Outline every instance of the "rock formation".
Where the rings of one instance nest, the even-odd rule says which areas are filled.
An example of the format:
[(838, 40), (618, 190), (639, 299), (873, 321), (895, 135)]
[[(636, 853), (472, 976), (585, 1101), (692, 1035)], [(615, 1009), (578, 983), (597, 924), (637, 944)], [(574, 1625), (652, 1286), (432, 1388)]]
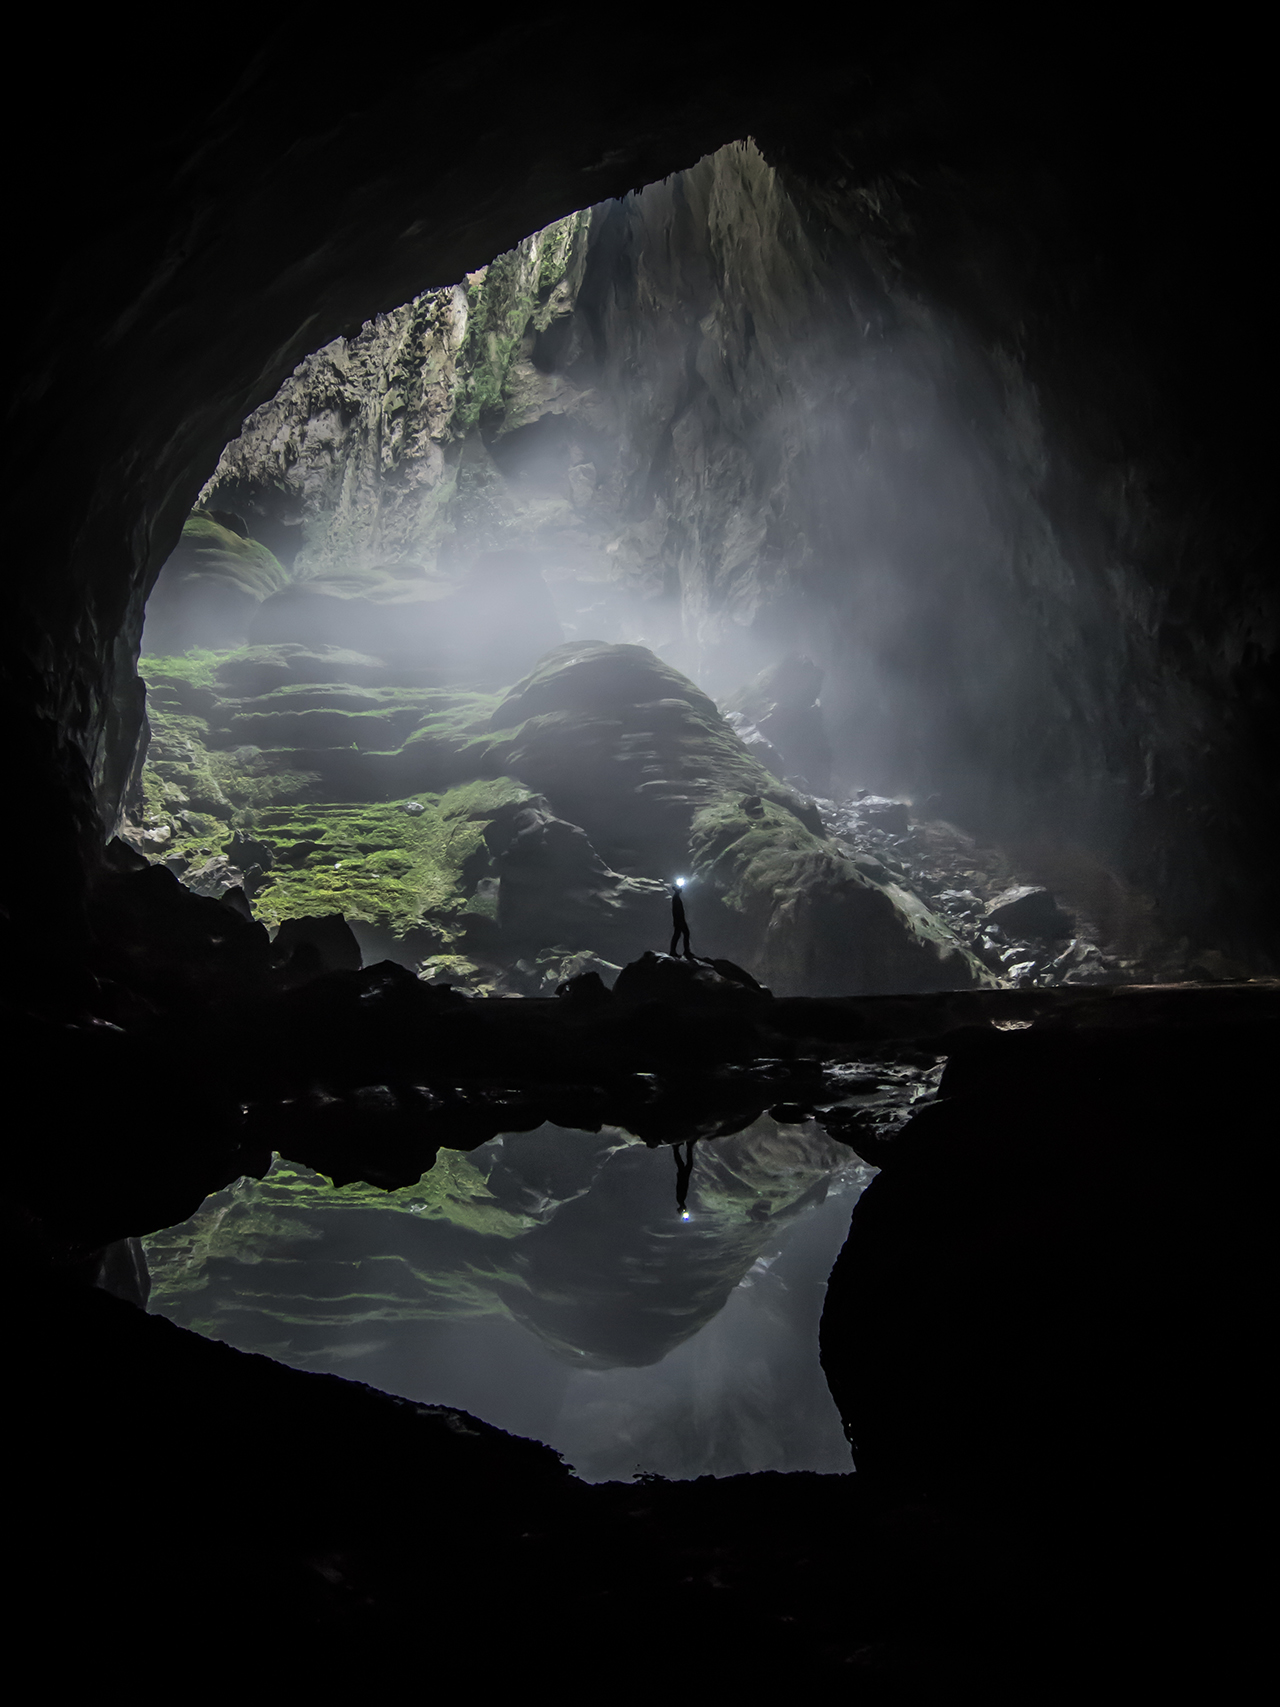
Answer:
[(555, 952), (552, 984), (568, 975), (566, 957), (591, 953), (614, 965), (662, 944), (668, 927), (667, 884), (687, 873), (701, 954), (738, 962), (780, 993), (830, 994), (967, 987), (990, 976), (949, 928), (895, 877), (871, 877), (831, 841), (812, 802), (764, 771), (706, 694), (644, 647), (578, 643), (555, 648), (501, 698), (463, 685), (413, 686), (443, 675), (396, 651), (386, 659), (319, 644), (287, 641), (156, 661), (151, 751), (140, 775), (140, 809), (129, 833), (140, 852), (164, 857), (189, 886), (214, 895), (248, 886), (258, 915), (270, 925), (337, 911), (350, 916), (371, 959), (385, 954), (482, 989), (530, 955)]
[[(135, 669), (145, 601), (223, 447), (311, 352), (613, 197), (595, 314), (607, 360), (669, 315), (668, 259), (709, 249), (677, 178), (652, 201), (634, 193), (749, 135), (767, 166), (718, 233), (786, 291), (796, 255), (869, 365), (831, 415), (840, 483), (793, 536), (742, 482), (747, 542), (703, 525), (695, 482), (770, 470), (721, 429), (771, 327), (721, 308), (722, 274), (690, 266), (689, 411), (667, 418), (680, 490), (634, 488), (617, 554), (640, 569), (621, 609), (672, 623), (601, 635), (653, 648), (719, 694), (756, 673), (753, 608), (732, 602), (760, 523), (791, 577), (774, 607), (777, 641), (824, 667), (823, 710), (850, 785), (920, 807), (919, 856), (863, 824), (857, 857), (946, 877), (939, 907), (986, 952), (984, 906), (1013, 883), (1158, 904), (1195, 966), (1277, 965), (1274, 859), (1277, 621), (1268, 518), (1267, 64), (1228, 19), (1155, 41), (1148, 25), (1010, 30), (971, 14), (869, 13), (841, 37), (820, 18), (732, 28), (716, 13), (637, 22), (606, 62), (597, 17), (450, 12), (352, 68), (327, 32), (271, 20), (196, 51), (181, 32), (25, 17), (19, 59), (49, 69), (51, 126), (11, 102), (16, 291), (4, 695), (9, 794), (34, 832), (6, 837), (3, 912), (16, 1106), (3, 1209), (12, 1310), (14, 1462), (40, 1495), (13, 1505), (11, 1607), (19, 1630), (69, 1630), (56, 1661), (68, 1691), (154, 1674), (158, 1641), (218, 1684), (309, 1693), (397, 1692), (476, 1653), (493, 1688), (522, 1689), (553, 1628), (584, 1678), (625, 1667), (632, 1688), (938, 1700), (1116, 1692), (1245, 1698), (1259, 1673), (1256, 1505), (1269, 1447), (1258, 1437), (1265, 1138), (1275, 1018), (1266, 986), (1157, 992), (1021, 989), (768, 1006), (796, 1029), (739, 1035), (712, 1084), (723, 1121), (744, 1080), (796, 1103), (817, 1058), (943, 1017), (958, 1066), (941, 1116), (924, 1116), (843, 1270), (827, 1365), (879, 1474), (580, 1489), (545, 1452), (450, 1410), (402, 1403), (189, 1335), (95, 1284), (139, 1292), (119, 1247), (270, 1163), (296, 1112), (326, 1164), (357, 1143), (378, 1179), (399, 1180), (421, 1141), (423, 1098), (401, 1077), (425, 1038), (452, 1070), (457, 1018), (505, 1081), (428, 1112), (456, 1138), (534, 1118), (504, 1100), (506, 1070), (546, 1071), (548, 1038), (591, 1039), (619, 1068), (617, 1119), (633, 1131), (712, 1130), (707, 1083), (676, 1073), (657, 1114), (631, 1082), (642, 1070), (719, 1053), (735, 1028), (596, 1003), (466, 1002), (395, 969), (333, 972), (290, 988), (243, 902), (193, 894), (159, 863), (138, 870), (110, 840), (137, 777), (145, 708)], [(174, 672), (160, 760), (228, 876), (239, 811), (216, 746), (185, 737), (227, 685)], [(484, 741), (498, 682), (480, 704), (434, 706), (423, 742), (442, 760)], [(229, 501), (212, 518), (241, 518), (292, 573), (300, 514), (252, 517)], [(384, 804), (424, 826), (424, 872), (456, 822), (394, 786)], [(690, 566), (689, 601), (645, 584), (645, 564)], [(308, 646), (247, 658), (284, 686)], [(933, 403), (973, 455), (934, 457)], [(247, 1131), (243, 1106), (282, 1091), (278, 1123)], [(998, 874), (974, 835), (1035, 852)], [(319, 685), (387, 687), (366, 659)], [(600, 480), (574, 461), (568, 501), (589, 509)], [(929, 522), (930, 490), (958, 517), (955, 548)], [(341, 823), (356, 854), (368, 840), (358, 798)], [(355, 768), (398, 747), (349, 738)], [(330, 830), (291, 841), (301, 871)], [(838, 1011), (856, 1040), (814, 1035)], [(759, 789), (740, 800), (752, 824), (769, 816)], [(395, 730), (396, 697), (364, 706)], [(475, 512), (497, 499), (482, 461)], [(731, 574), (697, 582), (703, 552)], [(601, 1118), (587, 1086), (572, 1119)], [(158, 820), (148, 859), (177, 833)]]

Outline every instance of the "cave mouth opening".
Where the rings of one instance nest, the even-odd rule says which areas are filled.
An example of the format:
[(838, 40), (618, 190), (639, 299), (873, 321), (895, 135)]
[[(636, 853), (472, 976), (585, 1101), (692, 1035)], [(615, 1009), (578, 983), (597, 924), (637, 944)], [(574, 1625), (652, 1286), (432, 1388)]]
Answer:
[[(778, 953), (733, 923), (720, 901), (733, 879), (700, 871), (687, 839), (592, 801), (591, 776), (482, 737), (528, 708), (512, 686), (558, 645), (643, 646), (659, 667), (607, 707), (658, 748), (654, 781), (699, 730), (647, 728), (635, 705), (677, 700), (693, 682), (698, 716), (723, 716), (741, 773), (729, 778), (749, 829), (808, 828), (909, 904), (952, 949), (949, 977), (1025, 984), (1162, 979), (1186, 972), (1189, 945), (1162, 938), (1150, 900), (1068, 826), (1036, 820), (1046, 781), (1079, 772), (1081, 670), (1083, 620), (1079, 577), (1042, 505), (1045, 439), (1030, 386), (980, 350), (955, 319), (892, 283), (866, 233), (833, 233), (746, 141), (630, 196), (565, 216), (451, 287), (429, 291), (310, 356), (225, 449), (151, 595), (142, 644), (153, 740), (128, 797), (125, 836), (203, 894), (243, 887), (268, 927), (336, 911), (348, 918), (366, 960), (386, 957), (473, 992), (546, 993), (593, 966), (603, 975), (662, 936), (653, 886), (690, 867), (706, 952), (729, 954), (784, 993), (937, 986), (937, 972), (827, 964), (810, 941)], [(511, 863), (520, 806), (544, 812), (538, 856), (558, 867), (559, 898)], [(563, 902), (570, 885), (590, 896), (594, 920)]]
[[(950, 820), (1010, 821), (993, 774), (1028, 729), (1050, 748), (1065, 714), (1044, 657), (1080, 626), (1072, 571), (1039, 500), (1043, 437), (1030, 392), (941, 313), (885, 283), (863, 243), (826, 241), (754, 145), (740, 142), (637, 194), (565, 216), (451, 287), (428, 291), (309, 356), (223, 451), (151, 596), (142, 643), (151, 741), (128, 800), (124, 838), (198, 894), (228, 899), (268, 926), (287, 976), (391, 960), (440, 990), (537, 999), (594, 976), (608, 991), (625, 963), (666, 943), (670, 884), (686, 894), (697, 949), (788, 995), (1099, 984), (1174, 976), (1141, 902), (1078, 852), (1013, 849)], [(823, 1283), (869, 1168), (853, 1148), (783, 1112), (704, 1129), (690, 1203), (671, 1197), (667, 1146), (611, 1126), (593, 1136), (551, 1125), (444, 1152), (413, 1187), (344, 1187), (278, 1152), (266, 1177), (229, 1184), (188, 1221), (146, 1239), (153, 1308), (218, 1339), (431, 1402), (452, 1403), (557, 1446), (588, 1476), (849, 1468), (847, 1450), (815, 1356)], [(847, 1112), (889, 1121), (937, 1086), (937, 1062), (868, 1065)]]

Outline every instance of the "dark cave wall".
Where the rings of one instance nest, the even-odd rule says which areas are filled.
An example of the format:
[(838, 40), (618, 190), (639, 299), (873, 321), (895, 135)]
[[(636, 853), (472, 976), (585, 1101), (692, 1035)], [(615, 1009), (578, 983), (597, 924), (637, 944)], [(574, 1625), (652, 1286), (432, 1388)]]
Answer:
[[(961, 326), (980, 352), (976, 406), (1004, 374), (1007, 400), (1037, 405), (1044, 432), (1036, 497), (1073, 572), (1068, 625), (1049, 620), (1026, 657), (997, 664), (1042, 688), (1043, 718), (1016, 715), (992, 752), (988, 704), (958, 711), (938, 780), (965, 776), (960, 807), (1007, 835), (1076, 835), (1093, 856), (1157, 890), (1170, 913), (1234, 946), (1264, 951), (1276, 927), (1257, 921), (1274, 722), (1274, 606), (1261, 562), (1261, 459), (1255, 359), (1223, 322), (1248, 326), (1260, 278), (1249, 200), (1249, 98), (1233, 65), (1229, 91), (1206, 43), (1158, 78), (1123, 44), (1059, 43), (1051, 56), (959, 32), (926, 40), (885, 27), (847, 60), (788, 40), (727, 46), (709, 25), (658, 68), (637, 53), (604, 78), (576, 13), (554, 13), (479, 40), (440, 32), (422, 57), (399, 56), (367, 97), (335, 84), (329, 44), (292, 42), (283, 30), (248, 48), (224, 47), (211, 75), (192, 81), (185, 64), (156, 64), (151, 104), (124, 109), (105, 74), (122, 50), (66, 68), (63, 94), (89, 138), (73, 187), (56, 163), (29, 162), (15, 193), (33, 307), (20, 354), (13, 452), (16, 561), (43, 567), (21, 579), (7, 711), (19, 755), (18, 793), (41, 815), (46, 857), (8, 879), (29, 943), (67, 925), (77, 863), (90, 861), (128, 771), (142, 707), (132, 670), (146, 593), (220, 447), (306, 352), (431, 284), (447, 284), (553, 218), (660, 177), (736, 136), (751, 134), (782, 173), (821, 251), (876, 250), (889, 294)], [(908, 751), (933, 753), (953, 698), (938, 692), (939, 713), (902, 737)], [(1214, 234), (1231, 231), (1231, 286), (1224, 290)]]
[[(944, 804), (1017, 847), (1048, 881), (1106, 890), (1097, 861), (1158, 899), (1168, 924), (1274, 968), (1279, 939), (1258, 908), (1278, 805), (1274, 759), (1280, 727), (1280, 610), (1266, 515), (1270, 444), (1250, 328), (1265, 323), (1264, 264), (1255, 212), (1258, 87), (1231, 40), (1204, 35), (1187, 54), (1151, 40), (1079, 44), (1059, 40), (1060, 65), (1033, 51), (1013, 99), (968, 109), (964, 77), (938, 78), (922, 63), (898, 91), (902, 107), (873, 99), (859, 128), (812, 143), (783, 140), (772, 156), (830, 230), (878, 249), (890, 274), (953, 321), (991, 366), (954, 394), (979, 431), (993, 401), (1006, 403), (1001, 432), (1055, 552), (1024, 550), (1009, 583), (1032, 647), (994, 665), (1037, 687), (972, 717), (976, 672), (934, 701), (944, 715), (929, 743)], [(900, 121), (914, 91), (919, 129), (906, 139)], [(1221, 242), (1229, 232), (1233, 260), (1223, 269)]]

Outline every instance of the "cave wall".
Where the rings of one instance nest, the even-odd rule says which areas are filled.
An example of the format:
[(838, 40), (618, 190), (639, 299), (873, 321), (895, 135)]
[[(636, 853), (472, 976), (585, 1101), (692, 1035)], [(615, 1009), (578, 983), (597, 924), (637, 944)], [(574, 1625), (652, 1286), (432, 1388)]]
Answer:
[(846, 212), (839, 229), (823, 221), (807, 184), (787, 185), (751, 141), (732, 144), (672, 177), (535, 234), (454, 289), (428, 293), (309, 358), (225, 451), (201, 503), (242, 510), (267, 538), (293, 537), (295, 575), (328, 577), (386, 562), (453, 566), (491, 548), (517, 548), (538, 561), (557, 593), (567, 636), (647, 643), (722, 694), (793, 645), (813, 653), (826, 672), (825, 708), (844, 785), (940, 794), (957, 817), (995, 820), (1044, 774), (1082, 793), (1099, 761), (1081, 732), (1113, 692), (1128, 660), (1125, 618), (1071, 559), (1041, 500), (1050, 459), (1039, 404), (1019, 365), (898, 278), (873, 223)]
[[(721, 694), (789, 645), (810, 652), (827, 672), (823, 699), (840, 781), (934, 800), (934, 811), (1013, 844), (1037, 876), (1140, 933), (1151, 897), (1164, 901), (1172, 929), (1266, 955), (1255, 920), (1216, 917), (1213, 902), (1248, 833), (1225, 815), (1219, 788), (1243, 730), (1232, 674), (1273, 645), (1269, 594), (1223, 540), (1169, 515), (1170, 435), (1156, 426), (1159, 373), (1086, 352), (1070, 378), (1098, 391), (1100, 364), (1117, 393), (1067, 405), (1035, 381), (1035, 327), (1001, 321), (1011, 291), (998, 273), (961, 308), (926, 235), (918, 182), (858, 180), (858, 149), (797, 171), (773, 166), (749, 140), (729, 145), (674, 176), (537, 233), (453, 289), (426, 294), (307, 360), (226, 451), (201, 501), (244, 508), (269, 530), (291, 521), (303, 576), (386, 560), (454, 565), (495, 546), (527, 551), (556, 589), (567, 636), (645, 642)], [(1219, 577), (1244, 572), (1233, 607), (1188, 625), (1195, 576)], [(928, 221), (956, 246), (956, 189), (926, 185)], [(990, 236), (969, 223), (962, 234), (985, 263)], [(905, 264), (913, 247), (933, 266), (930, 279)], [(1020, 184), (1034, 214), (1045, 187)]]
[[(450, 285), (554, 219), (665, 176), (736, 137), (753, 136), (800, 216), (792, 238), (837, 272), (856, 255), (903, 328), (923, 313), (951, 340), (955, 409), (982, 414), (1046, 520), (1021, 539), (1008, 573), (1033, 612), (1029, 650), (1008, 646), (990, 667), (1040, 697), (1001, 720), (990, 673), (959, 708), (949, 685), (900, 737), (901, 755), (963, 784), (957, 806), (1012, 836), (1076, 835), (1091, 855), (1156, 890), (1174, 919), (1262, 955), (1277, 933), (1260, 912), (1275, 714), (1273, 589), (1263, 567), (1261, 391), (1245, 331), (1260, 311), (1251, 85), (1227, 45), (1201, 42), (1149, 75), (1149, 41), (1009, 42), (956, 25), (934, 35), (877, 26), (843, 59), (820, 41), (726, 42), (712, 25), (692, 27), (659, 71), (639, 52), (603, 77), (589, 37), (558, 12), (472, 37), (465, 22), (441, 27), (420, 55), (401, 55), (364, 94), (335, 76), (330, 44), (293, 40), (283, 27), (251, 43), (225, 44), (207, 77), (159, 51), (145, 103), (115, 100), (110, 69), (129, 65), (130, 44), (82, 41), (64, 66), (63, 93), (87, 139), (73, 191), (56, 159), (23, 159), (13, 213), (24, 234), (29, 319), (18, 362), (14, 475), (18, 561), (26, 564), (9, 645), (8, 713), (21, 763), (18, 792), (43, 823), (44, 859), (7, 881), (29, 944), (74, 925), (75, 875), (111, 824), (132, 762), (143, 705), (133, 668), (145, 597), (222, 445), (307, 353), (429, 287)], [(1229, 280), (1219, 260), (1223, 232), (1231, 233)]]

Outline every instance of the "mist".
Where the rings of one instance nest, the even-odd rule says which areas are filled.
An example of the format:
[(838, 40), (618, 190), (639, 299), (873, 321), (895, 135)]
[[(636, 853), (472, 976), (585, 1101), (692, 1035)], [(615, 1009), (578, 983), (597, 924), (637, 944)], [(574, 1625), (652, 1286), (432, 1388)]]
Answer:
[[(1117, 789), (1093, 786), (1098, 759), (1081, 748), (1093, 695), (1113, 678), (1135, 636), (1102, 622), (1046, 504), (1053, 472), (1036, 398), (1013, 361), (981, 349), (957, 321), (900, 289), (870, 235), (821, 226), (750, 143), (737, 143), (664, 182), (557, 222), (450, 290), (433, 291), (317, 352), (228, 446), (200, 499), (202, 509), (234, 517), (285, 566), (290, 585), (245, 606), (238, 640), (321, 640), (410, 662), (441, 679), (509, 683), (557, 639), (643, 643), (721, 700), (785, 656), (810, 655), (824, 673), (819, 704), (835, 767), (832, 789), (937, 798), (945, 814), (979, 828), (1016, 833), (1032, 810), (1081, 822), (1104, 852), (1124, 839)], [(193, 571), (181, 548), (153, 596), (154, 609), (171, 602), (170, 582)], [(151, 618), (145, 649), (166, 652), (181, 626)]]

